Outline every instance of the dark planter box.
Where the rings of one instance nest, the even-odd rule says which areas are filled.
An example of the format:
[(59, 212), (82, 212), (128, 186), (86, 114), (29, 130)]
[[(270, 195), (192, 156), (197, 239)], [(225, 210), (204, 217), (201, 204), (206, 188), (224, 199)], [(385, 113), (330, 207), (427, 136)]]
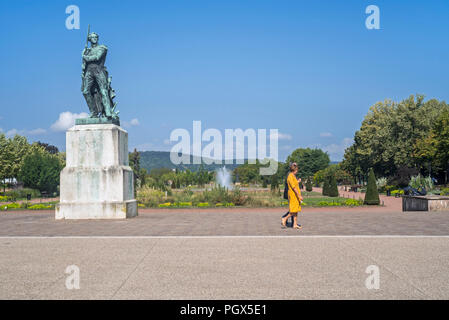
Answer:
[(402, 211), (449, 211), (449, 197), (441, 196), (412, 196), (402, 195)]

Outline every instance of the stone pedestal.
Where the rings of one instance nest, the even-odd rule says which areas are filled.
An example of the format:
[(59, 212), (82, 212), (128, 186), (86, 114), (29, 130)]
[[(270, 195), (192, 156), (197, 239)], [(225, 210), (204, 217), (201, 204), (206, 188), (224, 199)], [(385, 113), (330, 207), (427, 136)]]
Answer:
[(68, 130), (66, 134), (66, 166), (62, 171), (60, 177), (60, 203), (56, 206), (55, 219), (122, 219), (137, 216), (137, 202), (134, 196), (133, 173), (128, 161), (128, 139), (127, 132), (115, 124), (87, 124), (85, 125), (76, 125)]

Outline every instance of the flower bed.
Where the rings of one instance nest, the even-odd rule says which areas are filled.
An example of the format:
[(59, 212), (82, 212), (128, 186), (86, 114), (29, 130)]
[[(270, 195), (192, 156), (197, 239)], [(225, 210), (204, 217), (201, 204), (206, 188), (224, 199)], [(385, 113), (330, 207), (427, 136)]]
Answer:
[(40, 210), (53, 209), (54, 207), (54, 205), (50, 204), (36, 204), (34, 205), (28, 206), (27, 209), (32, 210)]

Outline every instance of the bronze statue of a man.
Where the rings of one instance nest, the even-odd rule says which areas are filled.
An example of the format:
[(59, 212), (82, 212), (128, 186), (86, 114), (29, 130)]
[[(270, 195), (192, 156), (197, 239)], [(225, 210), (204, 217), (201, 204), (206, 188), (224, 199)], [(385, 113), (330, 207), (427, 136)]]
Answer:
[(94, 118), (105, 117), (109, 119), (118, 119), (118, 112), (115, 111), (115, 103), (112, 101), (115, 96), (114, 90), (111, 87), (111, 79), (108, 75), (107, 69), (104, 65), (106, 58), (108, 48), (104, 45), (99, 45), (98, 42), (99, 36), (94, 32), (88, 34), (87, 40), (91, 43), (91, 47), (87, 48), (87, 42), (82, 54), (83, 61), (82, 66), (82, 87), (81, 89), (90, 110), (90, 118)]

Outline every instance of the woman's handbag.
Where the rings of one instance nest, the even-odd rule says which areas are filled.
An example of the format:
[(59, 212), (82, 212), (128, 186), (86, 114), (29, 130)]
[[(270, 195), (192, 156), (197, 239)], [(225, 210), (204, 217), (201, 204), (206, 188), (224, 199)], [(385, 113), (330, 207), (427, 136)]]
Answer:
[(285, 182), (284, 193), (283, 198), (284, 196), (284, 199), (288, 200), (288, 183), (286, 178)]

